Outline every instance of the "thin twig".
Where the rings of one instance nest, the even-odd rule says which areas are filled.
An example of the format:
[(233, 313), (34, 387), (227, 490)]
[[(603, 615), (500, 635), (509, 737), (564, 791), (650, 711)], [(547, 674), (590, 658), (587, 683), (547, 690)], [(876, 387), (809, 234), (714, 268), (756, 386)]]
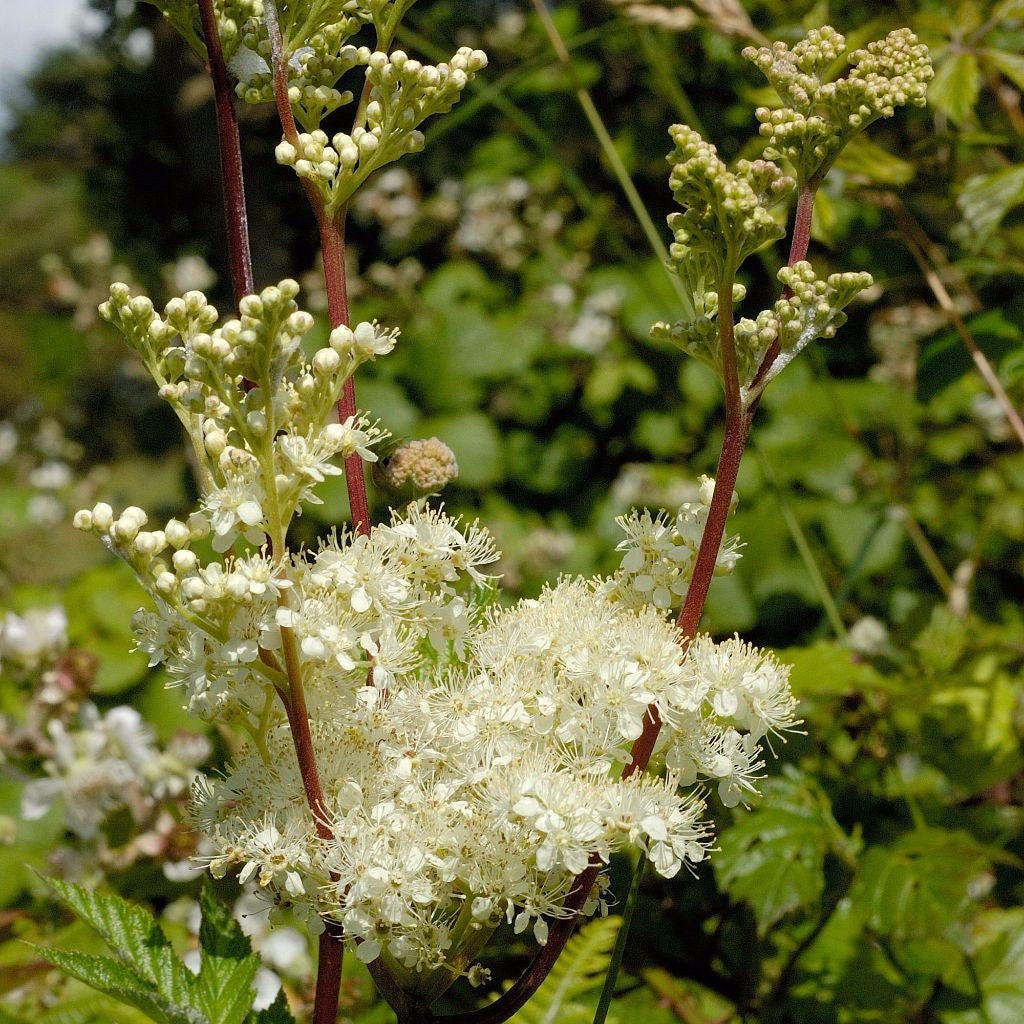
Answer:
[(1024, 447), (1024, 420), (1011, 401), (996, 372), (975, 339), (952, 298), (921, 245), (908, 228), (907, 219), (909, 215), (898, 198), (892, 195), (885, 195), (882, 202), (892, 214), (905, 246), (914, 258), (931, 291), (970, 355), (979, 373), (1002, 408), (1013, 431), (1020, 443)]
[(544, 0), (530, 0), (561, 63), (572, 79), (577, 99), (626, 198), (651, 247), (667, 271), (684, 310), (689, 317), (695, 315), (691, 298), (682, 282), (669, 266), (669, 253), (626, 167), (588, 90), (579, 83), (572, 57), (558, 29)]

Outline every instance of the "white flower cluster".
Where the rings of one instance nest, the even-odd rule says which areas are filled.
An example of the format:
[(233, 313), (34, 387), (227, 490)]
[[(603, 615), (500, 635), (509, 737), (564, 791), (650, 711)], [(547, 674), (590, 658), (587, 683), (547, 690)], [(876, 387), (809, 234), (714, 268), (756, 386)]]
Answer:
[(376, 52), (368, 54), (366, 77), (371, 86), (365, 112), (365, 123), (354, 127), (351, 134), (339, 133), (330, 138), (320, 129), (300, 134), (296, 145), (285, 138), (276, 148), (278, 163), (293, 167), (298, 175), (314, 183), (321, 191), (329, 211), (340, 209), (371, 173), (409, 153), (419, 151), (425, 140), (419, 126), (430, 116), (449, 111), (468, 84), (488, 63), (483, 51), (461, 47), (449, 62), (435, 66), (423, 64), (399, 50), (392, 53)]
[[(323, 700), (341, 707), (364, 682), (371, 667), (375, 685), (386, 689), (420, 660), (425, 643), (442, 662), (453, 644), (459, 650), (468, 624), (468, 604), (455, 587), (465, 578), (482, 587), (488, 581), (481, 570), (499, 557), (489, 536), (475, 524), (462, 526), (442, 513), (415, 505), (365, 536), (344, 534), (325, 543), (319, 551), (284, 562), (264, 552), (202, 563), (191, 545), (211, 534), (210, 516), (197, 512), (186, 522), (172, 520), (161, 530), (143, 531), (147, 516), (132, 506), (114, 518), (109, 506), (101, 504), (76, 516), (77, 526), (97, 532), (109, 547), (132, 564), (157, 604), (156, 612), (138, 611), (134, 624), (138, 646), (150, 655), (152, 665), (164, 664), (174, 682), (184, 686), (190, 710), (205, 717), (259, 713), (281, 678), (282, 627), (295, 638), (307, 687), (314, 702), (323, 683)], [(242, 502), (223, 520), (233, 529), (238, 519), (258, 521), (258, 511)]]
[(847, 77), (827, 82), (824, 75), (846, 49), (846, 39), (834, 29), (827, 26), (812, 31), (792, 48), (781, 42), (757, 48), (748, 46), (743, 52), (764, 74), (782, 100), (783, 106), (776, 109), (764, 107), (756, 111), (761, 133), (768, 141), (765, 154), (774, 159), (786, 159), (796, 169), (800, 185), (819, 183), (848, 140), (879, 118), (892, 117), (897, 106), (909, 105), (924, 106), (928, 82), (934, 77), (928, 49), (909, 29), (899, 29), (847, 56), (851, 69)]
[(94, 839), (103, 823), (117, 810), (128, 809), (136, 822), (141, 822), (163, 801), (186, 794), (197, 776), (196, 768), (210, 756), (210, 745), (204, 737), (192, 734), (179, 736), (161, 750), (137, 711), (127, 706), (117, 706), (104, 713), (88, 702), (83, 705), (74, 724), (53, 719), (47, 727), (48, 751), (42, 766), (44, 776), (28, 782), (22, 793), (22, 815), (27, 821), (42, 817), (58, 801), (62, 806), (67, 828), (85, 841)]
[[(333, 836), (318, 839), (283, 725), (268, 732), (265, 750), (247, 749), (224, 779), (205, 782), (197, 792), (197, 816), (217, 849), (210, 862), (215, 874), (236, 867), (263, 886), (271, 899), (339, 918), (365, 961), (384, 955), (419, 973), (442, 968), (463, 944), (504, 919), (546, 941), (546, 918), (557, 917), (575, 875), (595, 859), (606, 862), (613, 851), (637, 845), (665, 877), (704, 859), (711, 835), (699, 791), (678, 789), (702, 778), (713, 780), (730, 806), (751, 790), (762, 765), (760, 741), (767, 732), (792, 728), (794, 707), (785, 671), (771, 657), (733, 640), (719, 646), (700, 636), (685, 654), (674, 628), (653, 608), (628, 609), (592, 583), (569, 578), (535, 599), (477, 614), (460, 647), (465, 654), (443, 671), (432, 658), (418, 657), (403, 673), (390, 675), (387, 698), (345, 703), (337, 662), (312, 656), (316, 695), (313, 729)], [(663, 778), (643, 774), (619, 781), (613, 767), (626, 762), (653, 704), (666, 724), (656, 758), (669, 768)], [(303, 637), (320, 636), (319, 610), (299, 611), (290, 623)]]
[[(715, 489), (715, 481), (706, 475), (700, 479), (696, 500), (683, 502), (673, 520), (662, 511), (652, 515), (649, 510), (634, 511), (615, 519), (627, 537), (617, 545), (617, 550), (624, 552), (619, 569), (607, 582), (608, 593), (627, 607), (638, 608), (651, 604), (663, 614), (679, 608), (685, 601)], [(731, 574), (740, 557), (738, 535), (725, 538), (718, 554), (715, 571), (719, 575)], [(732, 508), (737, 500), (733, 494)]]

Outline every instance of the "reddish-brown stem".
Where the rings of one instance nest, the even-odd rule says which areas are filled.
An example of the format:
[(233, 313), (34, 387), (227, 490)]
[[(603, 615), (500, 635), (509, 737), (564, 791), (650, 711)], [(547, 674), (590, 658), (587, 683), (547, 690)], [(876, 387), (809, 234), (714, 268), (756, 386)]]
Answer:
[[(797, 200), (791, 244), (787, 265), (792, 266), (806, 258), (810, 242), (814, 203), (818, 187), (817, 183), (808, 183), (801, 188)], [(748, 414), (751, 420), (760, 402), (760, 396), (756, 390), (770, 370), (781, 351), (779, 342), (776, 338), (769, 348), (751, 384), (751, 391), (756, 392)], [(787, 287), (783, 293), (783, 298), (789, 297), (792, 293)]]
[[(325, 287), (327, 292), (329, 319), (332, 328), (350, 323), (345, 256), (345, 234), (346, 208), (342, 208), (333, 215), (327, 210), (323, 197), (313, 182), (302, 177), (302, 184), (316, 220), (323, 254)], [(285, 139), (294, 146), (299, 146), (298, 132), (288, 93), (288, 77), (276, 7), (272, 1), (265, 3), (265, 16), (271, 47), (275, 103)], [(370, 534), (369, 508), (364, 469), (361, 458), (354, 454), (345, 459), (346, 483), (354, 531), (361, 534)], [(339, 419), (343, 422), (356, 414), (357, 405), (354, 379), (350, 377), (345, 383), (338, 404)]]
[(243, 170), (238, 126), (234, 102), (234, 97), (225, 62), (212, 0), (198, 0), (204, 40), (206, 45), (209, 71), (213, 84), (229, 258), (231, 276), (236, 306), (244, 296), (253, 292), (254, 285), (249, 236)]

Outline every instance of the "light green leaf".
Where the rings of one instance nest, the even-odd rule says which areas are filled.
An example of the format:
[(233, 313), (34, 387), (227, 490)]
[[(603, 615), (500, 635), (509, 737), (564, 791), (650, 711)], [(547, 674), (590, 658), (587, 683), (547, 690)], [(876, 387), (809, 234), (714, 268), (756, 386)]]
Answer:
[(892, 847), (872, 847), (865, 856), (849, 898), (868, 927), (888, 939), (898, 953), (899, 963), (906, 969), (928, 974), (941, 975), (957, 964), (957, 952), (962, 944), (959, 934), (971, 902), (970, 887), (991, 865), (991, 854), (967, 834), (938, 829), (921, 829), (901, 837)]
[(250, 943), (233, 917), (229, 908), (216, 897), (208, 882), (203, 888), (200, 898), (202, 917), (199, 937), (200, 947), (200, 972), (196, 983), (198, 1003), (212, 1024), (242, 1024), (251, 1008), (255, 995), (253, 984), (260, 966), (259, 958), (253, 952)]
[(860, 175), (875, 183), (898, 185), (906, 184), (914, 178), (916, 171), (914, 164), (887, 151), (863, 135), (858, 135), (851, 140), (837, 159), (835, 166), (855, 175)]
[(942, 1018), (953, 1024), (1017, 1024), (1024, 1019), (1024, 910), (1016, 908), (1012, 910), (993, 910), (982, 915), (972, 930), (972, 937), (977, 951), (973, 957), (973, 969), (981, 995), (982, 1009), (980, 1013), (955, 1014)]
[(989, 49), (982, 52), (985, 60), (1020, 89), (1024, 89), (1024, 55), (995, 49)]
[(720, 884), (733, 899), (747, 902), (755, 915), (759, 932), (763, 935), (776, 923), (791, 912), (816, 905), (824, 890), (824, 860), (831, 851), (848, 855), (852, 849), (851, 842), (833, 818), (827, 796), (812, 781), (791, 770), (783, 776), (766, 782), (763, 806), (738, 817), (736, 822), (720, 835), (720, 850), (713, 862)]
[(981, 73), (976, 55), (971, 52), (964, 51), (951, 55), (938, 66), (928, 92), (929, 103), (960, 125), (971, 115), (978, 100), (981, 82)]
[(194, 1005), (196, 979), (176, 955), (167, 937), (150, 913), (112, 894), (92, 891), (83, 887), (50, 878), (46, 882), (64, 903), (103, 937), (121, 961), (171, 1003), (184, 1007)]
[(1010, 210), (1024, 201), (1024, 165), (1012, 165), (989, 174), (977, 175), (968, 179), (958, 200), (970, 237), (975, 243), (983, 241), (989, 237)]
[(159, 1024), (210, 1024), (203, 1015), (190, 1007), (177, 1005), (153, 988), (144, 978), (113, 958), (89, 955), (72, 951), (47, 949), (42, 952), (48, 960), (66, 973), (92, 987), (122, 1002), (141, 1010)]
[(60, 1005), (46, 1012), (40, 1017), (34, 1018), (33, 1024), (149, 1024), (151, 1018), (137, 1009), (114, 1000), (108, 996), (97, 992), (93, 992), (83, 997), (62, 1000)]

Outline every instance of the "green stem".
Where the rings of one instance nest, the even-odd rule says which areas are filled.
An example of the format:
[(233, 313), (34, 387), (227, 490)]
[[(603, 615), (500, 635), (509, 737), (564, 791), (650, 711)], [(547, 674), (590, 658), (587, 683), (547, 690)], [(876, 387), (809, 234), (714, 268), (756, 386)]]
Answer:
[(692, 318), (695, 314), (692, 298), (682, 282), (669, 266), (669, 254), (653, 221), (629, 174), (627, 169), (588, 90), (580, 84), (573, 60), (544, 0), (530, 0), (560, 61), (574, 82), (577, 99), (626, 198), (652, 249), (659, 259), (669, 277), (687, 317)]
[(615, 993), (616, 984), (623, 960), (629, 932), (639, 896), (640, 887), (648, 862), (642, 853), (633, 868), (632, 875), (623, 908), (622, 917), (593, 1021), (593, 1024), (605, 1024)]
[(835, 635), (841, 639), (846, 638), (847, 632), (837, 605), (828, 587), (815, 558), (803, 528), (785, 497), (767, 457), (759, 447), (753, 446), (764, 474), (795, 545), (820, 601)]

